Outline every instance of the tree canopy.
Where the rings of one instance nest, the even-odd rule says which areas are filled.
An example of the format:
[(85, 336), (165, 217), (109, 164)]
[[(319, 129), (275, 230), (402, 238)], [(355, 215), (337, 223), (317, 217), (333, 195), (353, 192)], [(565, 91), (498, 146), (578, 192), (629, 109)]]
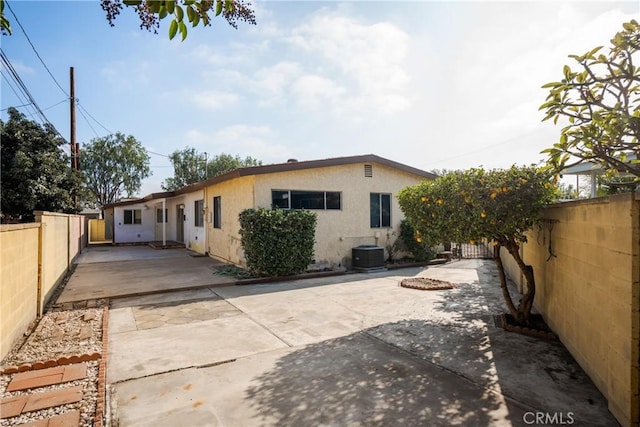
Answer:
[(569, 55), (574, 61), (573, 66), (564, 65), (562, 80), (545, 84), (543, 88), (550, 89), (546, 101), (540, 108), (546, 112), (543, 120), (552, 120), (556, 124), (560, 118), (569, 122), (561, 130), (559, 142), (542, 152), (548, 154), (548, 163), (558, 171), (569, 165), (584, 161), (600, 164), (611, 175), (630, 174), (640, 178), (640, 147), (638, 140), (640, 133), (640, 66), (636, 64), (640, 58), (640, 25), (633, 20), (623, 24), (623, 30), (614, 35), (608, 53), (602, 53), (603, 47), (599, 46), (582, 55)]
[[(136, 12), (140, 20), (140, 28), (157, 33), (161, 20), (170, 19), (168, 34), (172, 40), (179, 32), (183, 41), (187, 37), (188, 31), (187, 22), (191, 27), (204, 26), (211, 26), (212, 15), (217, 16), (221, 15), (232, 27), (237, 28), (239, 21), (256, 25), (255, 15), (250, 3), (243, 0), (101, 0), (101, 6), (105, 13), (109, 25), (114, 26), (116, 19), (124, 7), (131, 8)], [(0, 0), (0, 29), (3, 34), (12, 34), (10, 23), (4, 12), (4, 0)]]
[(116, 133), (105, 137), (92, 139), (90, 143), (83, 146), (80, 156), (80, 164), (87, 192), (84, 199), (87, 205), (100, 207), (117, 201), (125, 195), (130, 198), (139, 190), (143, 179), (150, 176), (149, 157), (145, 148), (132, 135), (126, 136), (121, 133)]
[(248, 2), (240, 0), (109, 0), (101, 0), (101, 6), (106, 13), (108, 22), (111, 26), (115, 25), (114, 21), (123, 9), (123, 5), (135, 9), (141, 22), (140, 28), (157, 33), (160, 21), (164, 19), (170, 19), (169, 30), (169, 38), (173, 39), (179, 32), (183, 41), (187, 37), (188, 29), (187, 25), (194, 27), (199, 25), (210, 26), (212, 16), (222, 15), (231, 26), (237, 28), (238, 21), (246, 22), (250, 24), (256, 25), (255, 15)]
[(34, 219), (33, 210), (39, 210), (57, 212), (78, 213), (74, 198), (80, 188), (80, 175), (71, 169), (68, 155), (61, 148), (66, 142), (51, 125), (46, 124), (42, 126), (37, 122), (29, 120), (12, 106), (8, 111), (9, 118), (7, 122), (0, 121), (0, 130), (1, 134), (0, 155), (1, 192), (0, 207), (5, 221), (30, 221)]
[(177, 150), (171, 153), (169, 157), (174, 169), (174, 176), (167, 179), (161, 184), (162, 188), (166, 191), (174, 190), (204, 180), (206, 175), (205, 168), (206, 158), (204, 154), (196, 151), (195, 148), (188, 147), (182, 150)]
[[(535, 285), (532, 268), (524, 263), (519, 254), (519, 245), (527, 240), (526, 233), (538, 220), (541, 209), (556, 199), (556, 189), (549, 172), (544, 172), (535, 167), (513, 167), (508, 169), (485, 170), (481, 168), (451, 172), (439, 178), (403, 189), (398, 196), (401, 209), (416, 231), (415, 239), (434, 243), (457, 242), (476, 242), (483, 238), (491, 240), (496, 248), (496, 257), (504, 296), (511, 315), (518, 321), (524, 324), (528, 323), (535, 293)], [(506, 285), (506, 278), (499, 255), (500, 247), (506, 248), (520, 267), (527, 281), (527, 291), (516, 309)]]
[(243, 159), (238, 155), (233, 156), (225, 153), (220, 154), (207, 161), (206, 154), (198, 152), (195, 148), (187, 147), (185, 149), (175, 151), (169, 156), (174, 168), (174, 176), (167, 179), (162, 183), (162, 188), (166, 191), (174, 190), (188, 185), (194, 183), (223, 174), (232, 170), (242, 167), (262, 165), (262, 162), (249, 156)]
[(12, 30), (10, 26), (10, 23), (4, 12), (4, 7), (5, 3), (4, 0), (0, 0), (0, 31), (4, 34), (12, 34)]
[(262, 161), (256, 159), (250, 156), (245, 157), (244, 159), (237, 155), (234, 156), (229, 154), (222, 153), (215, 156), (207, 162), (207, 177), (209, 178), (217, 176), (238, 168), (262, 165)]

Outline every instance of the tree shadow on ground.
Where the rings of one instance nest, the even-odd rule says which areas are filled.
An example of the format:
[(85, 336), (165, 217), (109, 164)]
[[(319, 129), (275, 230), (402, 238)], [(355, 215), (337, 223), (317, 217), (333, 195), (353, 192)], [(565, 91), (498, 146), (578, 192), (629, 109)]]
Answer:
[[(539, 412), (566, 418), (570, 412), (575, 425), (590, 426), (618, 425), (607, 409), (607, 402), (560, 341), (550, 341), (509, 332), (495, 326), (493, 316), (504, 312), (505, 308), (494, 263), (484, 263), (477, 268), (479, 280), (456, 284), (456, 289), (439, 291), (440, 297), (433, 300), (433, 310), (428, 318), (410, 319), (381, 324), (344, 337), (313, 344), (292, 352), (278, 359), (274, 368), (255, 378), (246, 392), (247, 401), (262, 418), (264, 424), (286, 425), (447, 426), (453, 425), (476, 426), (505, 425), (520, 426), (531, 425), (523, 418), (526, 412)], [(409, 289), (405, 292), (433, 292)]]
[[(608, 410), (606, 400), (583, 370), (559, 340), (543, 339), (506, 331), (494, 323), (494, 316), (507, 311), (500, 287), (495, 264), (487, 263), (478, 269), (478, 282), (456, 284), (456, 289), (442, 292), (442, 298), (434, 303), (434, 309), (451, 323), (446, 325), (430, 323), (419, 328), (404, 327), (399, 329), (418, 331), (412, 339), (402, 339), (403, 330), (396, 330), (398, 325), (384, 325), (380, 327), (387, 339), (393, 339), (396, 345), (424, 359), (460, 374), (473, 381), (501, 391), (511, 401), (519, 402), (536, 411), (567, 416), (570, 411), (577, 425), (592, 426), (618, 425)], [(465, 346), (468, 352), (465, 358), (451, 357), (451, 350)], [(517, 300), (518, 290), (510, 283), (511, 294)], [(480, 360), (491, 364), (491, 370), (485, 369)]]
[[(477, 425), (482, 426), (507, 423), (511, 416), (521, 420), (521, 410), (510, 416), (500, 395), (453, 372), (441, 368), (382, 340), (369, 333), (381, 328), (377, 327), (343, 337), (310, 345), (281, 357), (273, 369), (255, 378), (246, 392), (247, 399), (261, 417), (264, 424), (288, 426), (314, 425), (423, 426)], [(450, 357), (463, 357), (478, 370), (491, 370), (491, 362), (481, 355), (483, 350), (477, 346), (475, 356), (468, 357), (469, 343), (448, 350), (458, 353)], [(399, 322), (383, 325), (389, 329), (408, 331), (426, 328), (426, 321)], [(438, 346), (443, 337), (438, 336), (427, 346)]]

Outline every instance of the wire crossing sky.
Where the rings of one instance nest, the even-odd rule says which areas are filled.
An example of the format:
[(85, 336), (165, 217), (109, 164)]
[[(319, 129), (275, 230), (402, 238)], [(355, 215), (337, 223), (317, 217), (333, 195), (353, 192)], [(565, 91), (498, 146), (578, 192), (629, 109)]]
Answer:
[[(2, 37), (1, 106), (3, 121), (10, 105), (42, 123), (39, 109), (68, 141), (69, 137), (68, 68), (74, 66), (78, 117), (77, 139), (81, 144), (116, 131), (133, 135), (150, 151), (153, 176), (145, 181), (140, 196), (160, 190), (160, 183), (173, 173), (167, 154), (189, 146), (212, 155), (223, 153), (258, 158), (265, 164), (283, 162), (290, 158), (305, 160), (372, 153), (425, 170), (482, 167), (491, 168), (536, 163), (544, 159), (540, 152), (557, 141), (561, 129), (541, 120), (543, 115), (538, 109), (548, 95), (541, 85), (562, 78), (562, 65), (570, 63), (569, 54), (582, 54), (598, 45), (606, 45), (626, 20), (640, 19), (639, 1), (508, 1), (494, 2), (472, 1), (360, 1), (346, 2), (268, 1), (255, 3), (257, 26), (239, 25), (237, 31), (218, 18), (209, 28), (193, 28), (184, 42), (168, 39), (166, 22), (156, 35), (140, 30), (135, 12), (125, 9), (112, 29), (98, 2), (9, 0), (14, 35)], [(12, 76), (14, 69), (33, 100)]]

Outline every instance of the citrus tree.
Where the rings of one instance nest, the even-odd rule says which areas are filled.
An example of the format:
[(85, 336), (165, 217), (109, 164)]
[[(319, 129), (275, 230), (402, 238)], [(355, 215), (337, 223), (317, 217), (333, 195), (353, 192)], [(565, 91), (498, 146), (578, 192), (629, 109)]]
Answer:
[(640, 180), (640, 96), (640, 25), (634, 20), (623, 24), (623, 30), (617, 33), (611, 41), (611, 46), (606, 52), (602, 45), (582, 55), (569, 55), (574, 63), (563, 66), (562, 79), (543, 85), (549, 92), (546, 101), (540, 108), (545, 114), (544, 120), (560, 121), (564, 126), (561, 131), (559, 141), (543, 152), (548, 154), (548, 163), (558, 171), (573, 164), (585, 161), (600, 164), (610, 177), (620, 174), (634, 176), (636, 181)]
[[(414, 227), (417, 241), (425, 240), (436, 242), (474, 242), (484, 238), (492, 240), (495, 247), (495, 256), (503, 295), (510, 313), (517, 322), (524, 325), (530, 324), (530, 317), (536, 292), (533, 268), (524, 262), (519, 251), (521, 244), (527, 240), (526, 233), (538, 220), (541, 209), (555, 200), (557, 190), (550, 173), (534, 167), (513, 167), (509, 169), (498, 169), (486, 171), (480, 168), (451, 172), (433, 181), (427, 181), (404, 189), (398, 194), (399, 203), (406, 217)], [(514, 259), (525, 277), (526, 289), (518, 305), (515, 305), (508, 289), (504, 268), (500, 256), (500, 249), (504, 247)]]

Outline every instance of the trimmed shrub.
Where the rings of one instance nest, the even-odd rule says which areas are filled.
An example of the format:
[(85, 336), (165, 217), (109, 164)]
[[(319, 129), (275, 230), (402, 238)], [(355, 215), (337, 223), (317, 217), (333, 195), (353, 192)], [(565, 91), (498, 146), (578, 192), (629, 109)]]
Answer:
[(304, 272), (312, 261), (314, 255), (315, 229), (317, 217), (314, 212), (299, 210), (261, 209), (246, 209), (239, 214), (241, 242), (244, 249), (248, 269), (253, 273), (258, 275), (277, 276), (291, 275)]

